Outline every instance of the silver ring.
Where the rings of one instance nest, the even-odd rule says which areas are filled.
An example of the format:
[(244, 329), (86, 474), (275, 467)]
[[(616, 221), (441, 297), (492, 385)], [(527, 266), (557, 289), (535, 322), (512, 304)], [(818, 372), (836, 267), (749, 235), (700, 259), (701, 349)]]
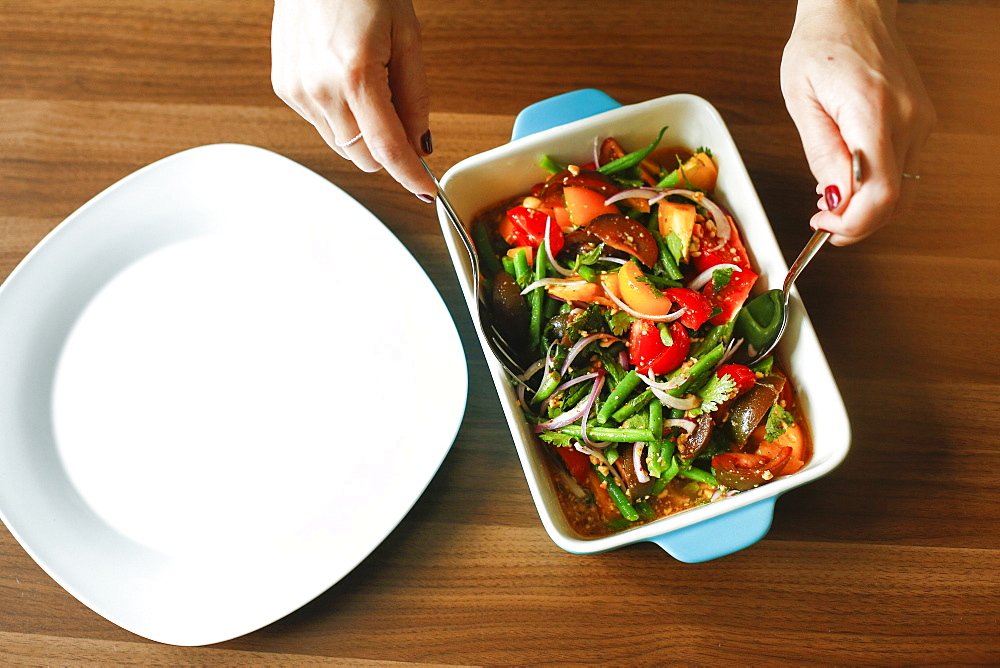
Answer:
[(918, 174), (912, 174), (904, 172), (903, 171), (902, 175), (903, 178), (916, 179), (918, 180), (922, 177)]
[(852, 154), (852, 165), (853, 177), (856, 184), (860, 184), (862, 182), (863, 172), (862, 174), (861, 154), (861, 150), (855, 150)]
[(343, 143), (335, 140), (336, 146), (340, 148), (346, 148), (351, 146), (355, 144), (363, 138), (363, 133), (359, 132), (356, 136), (349, 140)]

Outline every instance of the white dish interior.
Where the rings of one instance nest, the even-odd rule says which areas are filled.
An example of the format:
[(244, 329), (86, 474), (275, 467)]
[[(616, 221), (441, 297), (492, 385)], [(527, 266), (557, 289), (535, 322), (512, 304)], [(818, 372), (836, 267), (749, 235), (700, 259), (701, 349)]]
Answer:
[[(376, 547), (412, 507), (448, 453), (464, 413), (468, 374), (460, 339), (440, 296), (414, 259), (378, 219), (329, 181), (281, 156), (247, 145), (216, 145), (193, 149), (150, 165), (105, 191), (64, 221), (29, 254), (0, 288), (0, 510), (0, 517), (30, 555), (69, 592), (108, 620), (147, 638), (183, 646), (214, 643), (253, 631), (293, 611), (337, 582)], [(420, 394), (434, 396), (434, 412), (407, 398), (420, 378)], [(388, 305), (372, 309), (373, 295)], [(393, 272), (371, 265), (375, 257)]]
[[(546, 153), (565, 163), (590, 163), (594, 138), (613, 136), (630, 151), (650, 143), (662, 126), (669, 126), (660, 146), (710, 147), (720, 168), (715, 200), (733, 212), (760, 276), (755, 292), (781, 286), (787, 268), (768, 220), (737, 149), (720, 115), (706, 100), (682, 93), (622, 107), (527, 136), (460, 162), (445, 174), (442, 183), (459, 215), (468, 222), (485, 207), (528, 190), (548, 174), (537, 164)], [(680, 513), (609, 537), (590, 539), (580, 537), (566, 522), (535, 439), (520, 412), (513, 390), (497, 363), (484, 346), (500, 398), (533, 497), (546, 530), (558, 546), (575, 553), (599, 552), (642, 540), (648, 540), (777, 495), (826, 474), (843, 460), (849, 447), (850, 429), (844, 405), (811, 324), (796, 292), (793, 296), (791, 319), (778, 353), (795, 386), (813, 436), (814, 454), (808, 465), (801, 471), (735, 497)], [(469, 303), (473, 307), (467, 258), (441, 212), (443, 229)]]

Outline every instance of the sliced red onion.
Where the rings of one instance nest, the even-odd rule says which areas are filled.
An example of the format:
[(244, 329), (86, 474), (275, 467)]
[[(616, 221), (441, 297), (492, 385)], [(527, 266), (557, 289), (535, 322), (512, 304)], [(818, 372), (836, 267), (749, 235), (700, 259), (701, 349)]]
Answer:
[(618, 307), (634, 317), (657, 322), (668, 322), (676, 320), (686, 313), (686, 309), (682, 308), (663, 316), (656, 316), (642, 313), (633, 309), (615, 295), (609, 290), (605, 290), (607, 295)]
[(657, 398), (666, 406), (682, 410), (691, 410), (698, 407), (701, 403), (701, 399), (695, 395), (688, 394), (684, 397), (678, 398), (671, 395), (664, 391), (654, 387), (649, 388)]
[(723, 210), (703, 193), (681, 188), (665, 188), (643, 187), (619, 192), (607, 199), (605, 203), (610, 204), (625, 198), (638, 197), (649, 199), (651, 203), (670, 195), (679, 195), (687, 198), (704, 207), (715, 222), (717, 235), (721, 242), (714, 250), (727, 242), (731, 235), (731, 226), (728, 218)]
[(622, 350), (619, 354), (619, 363), (623, 370), (628, 371), (631, 367), (631, 366), (627, 350)]
[(620, 339), (609, 334), (603, 333), (595, 333), (582, 338), (571, 347), (560, 371), (560, 375), (565, 374), (567, 370), (575, 359), (584, 348), (592, 342), (599, 339), (616, 341), (620, 341)]
[(600, 165), (599, 152), (599, 148), (602, 143), (599, 136), (595, 135), (593, 145), (593, 161), (595, 166), (595, 170), (599, 169)]
[(742, 271), (742, 268), (737, 265), (730, 263), (721, 263), (708, 268), (703, 271), (690, 282), (687, 287), (692, 290), (698, 291), (702, 288), (711, 280), (713, 275), (716, 270), (731, 269), (735, 271)]
[(544, 235), (545, 242), (544, 244), (547, 258), (552, 267), (556, 269), (557, 272), (567, 277), (573, 275), (573, 272), (561, 266), (555, 259), (551, 251), (548, 241), (550, 237), (550, 233), (552, 221), (552, 217), (548, 215), (546, 222)]
[(696, 427), (696, 421), (689, 418), (674, 418), (670, 419), (666, 419), (663, 423), (665, 427), (677, 427), (689, 434), (693, 432)]
[(575, 479), (565, 471), (561, 469), (557, 469), (557, 472), (567, 487), (574, 496), (579, 499), (584, 499), (587, 495), (586, 493)]
[(589, 437), (587, 431), (587, 422), (590, 412), (596, 401), (604, 384), (605, 376), (603, 372), (598, 372), (598, 376), (594, 384), (592, 391), (585, 401), (586, 408), (581, 421), (581, 436), (584, 443), (592, 447), (596, 445)]
[(572, 286), (579, 285), (584, 285), (588, 281), (581, 279), (551, 278), (543, 278), (533, 282), (524, 288), (520, 294), (524, 295), (539, 287), (554, 285)]
[(634, 188), (621, 191), (612, 195), (605, 200), (605, 205), (610, 205), (625, 199), (636, 198), (640, 198), (650, 200), (661, 198), (665, 196), (663, 190), (647, 187), (641, 187), (639, 188)]
[(637, 442), (633, 444), (632, 456), (633, 454), (633, 467), (635, 472), (636, 478), (639, 483), (644, 483), (649, 482), (650, 479), (643, 466), (642, 454), (645, 448), (645, 443), (641, 442)]
[(569, 388), (594, 377), (594, 374), (587, 374), (569, 380), (559, 385), (547, 399), (543, 401), (539, 410), (539, 414), (543, 413), (548, 407), (549, 403), (553, 397), (557, 396), (561, 392)]
[(611, 262), (612, 263), (624, 265), (629, 261), (618, 257), (609, 256), (599, 256), (599, 261)]
[(525, 399), (524, 394), (527, 381), (541, 369), (547, 365), (547, 358), (543, 358), (538, 360), (528, 367), (523, 375), (519, 377), (520, 383), (517, 384), (516, 396), (523, 409), (528, 410), (528, 405)]
[(683, 385), (688, 379), (687, 373), (682, 373), (666, 381), (658, 382), (650, 369), (648, 377), (640, 374), (640, 379), (644, 381), (647, 386), (665, 391), (669, 391)]
[[(547, 421), (538, 424), (533, 428), (537, 434), (543, 431), (558, 429), (578, 421), (588, 413), (592, 407), (597, 395), (592, 389), (587, 401), (583, 402), (572, 410), (566, 412)], [(581, 382), (592, 379), (598, 378), (594, 385), (598, 393), (603, 385), (603, 374), (598, 372), (590, 373), (573, 380), (577, 382)]]
[(574, 441), (573, 444), (576, 450), (596, 459), (603, 465), (613, 470), (613, 467), (606, 457), (603, 452)]
[(716, 225), (716, 233), (720, 240), (720, 244), (716, 248), (720, 247), (728, 241), (731, 235), (731, 228), (728, 218), (721, 208), (710, 199), (702, 193), (685, 189), (679, 189), (675, 188), (664, 190), (665, 195), (680, 195), (692, 200), (706, 209), (714, 220)]

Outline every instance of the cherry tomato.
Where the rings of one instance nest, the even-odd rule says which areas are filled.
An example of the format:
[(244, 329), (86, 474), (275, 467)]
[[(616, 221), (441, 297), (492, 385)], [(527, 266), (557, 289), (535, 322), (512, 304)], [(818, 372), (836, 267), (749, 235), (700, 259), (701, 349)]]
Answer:
[(546, 225), (549, 225), (548, 243), (550, 251), (554, 255), (560, 251), (564, 244), (564, 236), (558, 223), (546, 212), (521, 206), (517, 206), (507, 211), (507, 216), (515, 226), (524, 232), (530, 245), (536, 248), (540, 247), (542, 241), (545, 236)]
[(739, 364), (725, 364), (718, 368), (716, 374), (720, 378), (728, 374), (736, 384), (736, 389), (733, 397), (737, 396), (751, 389), (756, 383), (756, 377), (753, 371), (749, 367)]
[(670, 347), (664, 344), (658, 327), (654, 322), (647, 320), (637, 320), (632, 323), (629, 340), (629, 354), (630, 362), (638, 372), (645, 375), (652, 371), (654, 375), (661, 375), (674, 370), (684, 362), (690, 349), (690, 338), (685, 328), (677, 322), (671, 323), (668, 329), (672, 339)]
[(569, 471), (580, 484), (586, 484), (591, 470), (590, 460), (588, 456), (572, 447), (557, 447), (556, 450), (566, 465)]
[(712, 316), (713, 306), (710, 300), (703, 294), (687, 288), (670, 288), (662, 292), (665, 296), (686, 310), (685, 314), (679, 319), (680, 323), (692, 330), (696, 330)]
[(725, 453), (714, 456), (712, 460), (712, 466), (717, 480), (722, 484), (733, 489), (744, 491), (758, 486), (772, 480), (778, 475), (788, 462), (793, 449), (789, 447), (778, 447), (773, 456), (738, 452)]

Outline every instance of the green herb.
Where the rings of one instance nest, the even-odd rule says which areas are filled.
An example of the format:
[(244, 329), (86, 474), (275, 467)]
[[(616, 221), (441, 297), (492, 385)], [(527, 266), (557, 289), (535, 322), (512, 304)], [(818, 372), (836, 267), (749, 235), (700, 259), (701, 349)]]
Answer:
[(604, 244), (602, 243), (596, 246), (591, 250), (578, 254), (574, 260), (573, 264), (570, 268), (571, 271), (578, 271), (579, 267), (584, 266), (589, 266), (594, 264), (598, 261), (602, 254), (604, 249)]
[(713, 374), (705, 384), (698, 390), (694, 393), (703, 400), (701, 404), (698, 408), (691, 410), (691, 415), (699, 415), (703, 413), (710, 413), (718, 409), (718, 406), (729, 398), (736, 389), (736, 384), (733, 378), (729, 374), (725, 374), (721, 377)]
[(717, 295), (727, 285), (728, 285), (732, 277), (734, 269), (731, 266), (726, 268), (717, 269), (712, 273), (713, 293)]
[(765, 439), (769, 442), (773, 442), (785, 433), (789, 425), (795, 424), (794, 418), (788, 411), (776, 403), (771, 409), (768, 415), (766, 423), (766, 432)]
[(646, 275), (641, 275), (636, 277), (636, 282), (643, 283), (649, 286), (652, 291), (655, 298), (662, 299), (666, 298), (664, 294), (660, 291), (650, 276)]
[(625, 311), (616, 309), (612, 312), (606, 312), (606, 321), (612, 333), (616, 336), (622, 337), (630, 328), (632, 323), (635, 319)]
[(676, 262), (679, 262), (683, 255), (684, 249), (684, 243), (676, 233), (670, 232), (664, 239), (668, 249)]
[(572, 442), (576, 439), (572, 436), (556, 431), (545, 431), (538, 434), (540, 439), (548, 443), (557, 447), (573, 447)]

